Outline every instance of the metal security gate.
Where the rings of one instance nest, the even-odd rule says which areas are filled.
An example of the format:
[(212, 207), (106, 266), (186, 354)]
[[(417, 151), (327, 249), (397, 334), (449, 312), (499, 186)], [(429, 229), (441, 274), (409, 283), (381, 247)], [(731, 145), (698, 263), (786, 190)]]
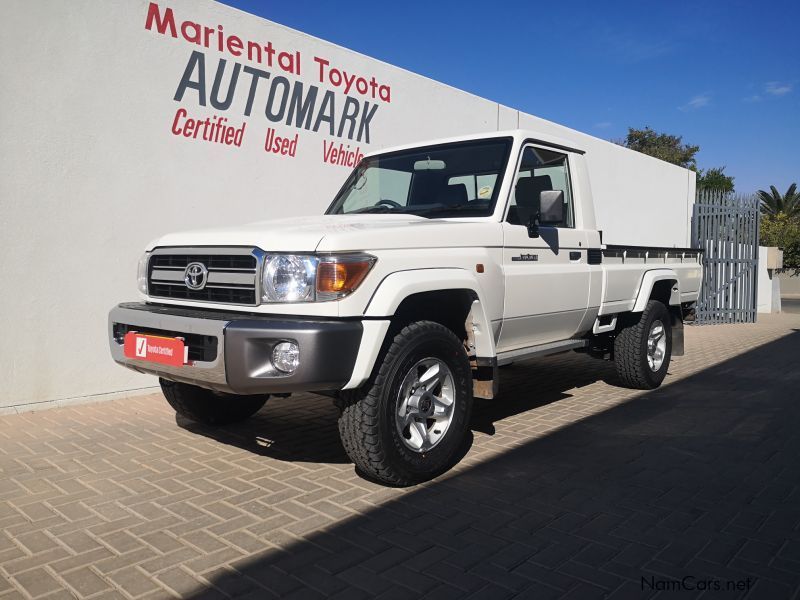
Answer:
[(703, 279), (696, 311), (696, 323), (701, 324), (755, 322), (757, 305), (757, 280), (759, 229), (759, 204), (757, 198), (710, 191), (698, 192), (693, 215), (693, 235), (695, 246), (703, 250)]

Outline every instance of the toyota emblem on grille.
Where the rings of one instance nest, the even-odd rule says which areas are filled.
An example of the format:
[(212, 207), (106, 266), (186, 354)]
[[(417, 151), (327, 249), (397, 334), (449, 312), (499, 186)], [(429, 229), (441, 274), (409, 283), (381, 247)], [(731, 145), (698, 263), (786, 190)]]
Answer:
[(208, 271), (205, 265), (199, 262), (190, 262), (187, 266), (184, 272), (184, 281), (187, 287), (191, 290), (197, 291), (201, 290), (206, 286), (208, 275)]

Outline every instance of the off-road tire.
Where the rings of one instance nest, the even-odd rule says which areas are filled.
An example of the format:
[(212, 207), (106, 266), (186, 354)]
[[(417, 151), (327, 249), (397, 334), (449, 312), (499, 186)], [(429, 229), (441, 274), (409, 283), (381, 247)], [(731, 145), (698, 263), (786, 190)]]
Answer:
[[(631, 313), (626, 316), (621, 329), (617, 334), (614, 343), (614, 360), (617, 374), (622, 386), (635, 389), (649, 390), (660, 386), (667, 372), (670, 363), (672, 347), (671, 315), (664, 304), (655, 300), (649, 300), (644, 311), (640, 313)], [(652, 325), (655, 320), (659, 320), (664, 324), (666, 340), (666, 348), (663, 362), (657, 371), (653, 371), (648, 364), (647, 355), (648, 334)]]
[(208, 425), (224, 425), (242, 421), (252, 416), (262, 408), (268, 399), (269, 395), (238, 395), (217, 393), (207, 389), (183, 383), (175, 382), (160, 378), (159, 380), (163, 394), (170, 405), (178, 414), (194, 421)]
[[(463, 343), (450, 329), (432, 321), (418, 321), (407, 325), (395, 335), (391, 343), (378, 361), (371, 377), (360, 389), (343, 392), (339, 401), (341, 413), (338, 423), (341, 439), (346, 452), (359, 470), (368, 477), (393, 486), (407, 486), (434, 478), (452, 466), (464, 444), (472, 408), (472, 373)], [(428, 357), (437, 358), (445, 363), (452, 373), (455, 390), (455, 401), (453, 419), (444, 436), (435, 447), (424, 453), (411, 451), (401, 440), (395, 421), (399, 389), (405, 375), (417, 361)]]

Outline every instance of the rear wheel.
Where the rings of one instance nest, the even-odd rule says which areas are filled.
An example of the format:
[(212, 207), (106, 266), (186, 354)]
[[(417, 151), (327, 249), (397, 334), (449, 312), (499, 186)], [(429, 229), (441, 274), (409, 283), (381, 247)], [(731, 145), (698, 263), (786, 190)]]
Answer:
[(614, 342), (614, 359), (617, 373), (622, 383), (626, 387), (637, 389), (654, 389), (661, 384), (667, 372), (671, 358), (672, 342), (671, 316), (666, 306), (657, 300), (650, 300), (642, 314), (631, 314), (622, 329), (617, 335)]
[(472, 373), (463, 344), (451, 330), (435, 322), (421, 321), (406, 326), (396, 335), (372, 377), (361, 389), (342, 394), (339, 430), (345, 450), (356, 465), (366, 475), (392, 485), (410, 485), (433, 478), (452, 466), (464, 441), (472, 406)]
[(159, 382), (163, 393), (167, 401), (177, 413), (194, 421), (210, 425), (223, 425), (238, 422), (246, 419), (258, 412), (265, 404), (269, 395), (239, 395), (219, 393), (193, 385), (171, 381), (161, 378)]

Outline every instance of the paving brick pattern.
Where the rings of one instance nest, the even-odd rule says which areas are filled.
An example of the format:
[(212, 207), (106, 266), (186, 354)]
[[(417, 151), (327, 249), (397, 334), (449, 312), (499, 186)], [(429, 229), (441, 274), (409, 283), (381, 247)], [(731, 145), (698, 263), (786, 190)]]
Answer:
[[(675, 359), (665, 387), (647, 394), (615, 387), (611, 365), (571, 353), (505, 368), (502, 398), (476, 403), (469, 446), (459, 466), (435, 482), (409, 489), (387, 489), (362, 479), (354, 471), (339, 443), (331, 400), (310, 394), (272, 400), (248, 423), (216, 430), (177, 419), (159, 395), (0, 417), (0, 598), (324, 598), (629, 598), (652, 597), (799, 598), (800, 585), (800, 314), (763, 318), (759, 324), (687, 329), (687, 356)], [(688, 590), (675, 587), (685, 576)]]

